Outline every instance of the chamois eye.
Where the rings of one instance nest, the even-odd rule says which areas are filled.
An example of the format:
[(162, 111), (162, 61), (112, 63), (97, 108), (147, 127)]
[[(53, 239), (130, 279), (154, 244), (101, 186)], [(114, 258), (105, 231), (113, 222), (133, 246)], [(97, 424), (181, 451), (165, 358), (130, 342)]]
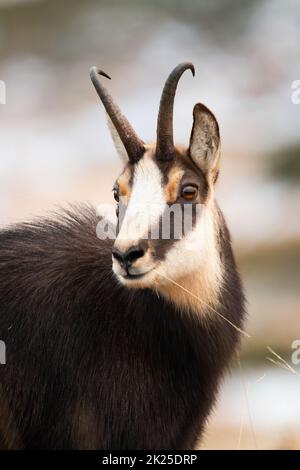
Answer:
[(196, 186), (190, 185), (185, 185), (181, 190), (181, 196), (186, 200), (190, 201), (196, 199), (196, 198), (198, 194), (198, 189)]
[(119, 190), (118, 186), (115, 185), (113, 188), (113, 195), (116, 202), (119, 202)]

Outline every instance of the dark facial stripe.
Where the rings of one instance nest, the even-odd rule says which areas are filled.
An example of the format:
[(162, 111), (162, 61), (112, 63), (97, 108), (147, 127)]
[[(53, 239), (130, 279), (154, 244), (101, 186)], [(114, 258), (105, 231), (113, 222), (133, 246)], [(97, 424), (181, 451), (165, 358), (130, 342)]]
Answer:
[[(171, 186), (171, 193), (174, 190), (174, 196), (172, 201), (166, 203), (166, 208), (163, 214), (157, 222), (156, 226), (152, 228), (152, 235), (150, 227), (147, 234), (146, 232), (143, 239), (148, 242), (154, 257), (158, 260), (163, 260), (169, 250), (176, 242), (181, 240), (196, 224), (196, 206), (199, 204), (205, 204), (207, 200), (209, 187), (205, 177), (199, 168), (187, 157), (181, 153), (177, 151), (176, 158), (168, 162), (154, 160), (160, 171), (163, 177), (162, 182), (165, 188)], [(197, 200), (189, 203), (181, 198), (181, 188), (183, 184), (195, 184), (199, 190)], [(128, 164), (121, 175), (126, 179), (126, 183), (131, 190), (133, 185), (135, 168), (135, 164)], [(193, 207), (191, 217), (192, 219), (189, 228), (184, 223), (183, 213), (185, 204)], [(176, 211), (180, 208), (179, 214), (180, 218), (179, 222), (175, 215), (170, 214), (169, 226), (163, 227), (168, 219), (168, 213), (173, 204), (176, 205)], [(169, 236), (165, 239), (166, 230), (169, 231)], [(178, 228), (181, 236), (178, 239)], [(181, 227), (178, 227), (177, 223), (181, 223)], [(156, 237), (153, 239), (153, 230)], [(172, 187), (174, 182), (174, 188)]]

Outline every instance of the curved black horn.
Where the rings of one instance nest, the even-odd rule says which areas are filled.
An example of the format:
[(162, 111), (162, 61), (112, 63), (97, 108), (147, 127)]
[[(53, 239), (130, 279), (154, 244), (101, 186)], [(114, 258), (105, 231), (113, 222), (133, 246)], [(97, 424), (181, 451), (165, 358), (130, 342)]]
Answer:
[(173, 114), (174, 100), (178, 82), (181, 76), (185, 70), (190, 69), (194, 77), (195, 74), (194, 65), (189, 62), (185, 62), (178, 65), (170, 74), (164, 86), (161, 97), (157, 125), (157, 140), (156, 155), (159, 160), (168, 160), (173, 158), (175, 151), (173, 137)]
[(130, 161), (134, 163), (138, 161), (144, 153), (145, 150), (143, 141), (138, 137), (128, 120), (123, 114), (106, 89), (101, 83), (98, 77), (100, 75), (110, 79), (108, 75), (97, 67), (93, 66), (90, 70), (90, 76), (93, 84), (104, 106), (107, 113), (116, 129), (121, 140), (127, 152)]

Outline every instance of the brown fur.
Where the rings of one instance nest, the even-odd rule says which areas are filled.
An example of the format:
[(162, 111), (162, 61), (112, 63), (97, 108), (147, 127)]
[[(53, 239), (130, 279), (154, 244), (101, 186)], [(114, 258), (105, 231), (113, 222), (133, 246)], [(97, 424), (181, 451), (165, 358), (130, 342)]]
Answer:
[(180, 166), (173, 166), (169, 173), (168, 174), (168, 183), (165, 189), (166, 201), (170, 204), (174, 203), (177, 199), (179, 191), (179, 187), (184, 171)]

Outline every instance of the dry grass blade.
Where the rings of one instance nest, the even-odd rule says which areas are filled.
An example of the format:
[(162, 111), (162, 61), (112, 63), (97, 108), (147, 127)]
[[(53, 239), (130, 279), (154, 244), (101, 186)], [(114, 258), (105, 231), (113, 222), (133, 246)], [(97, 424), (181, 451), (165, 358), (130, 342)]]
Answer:
[(269, 346), (267, 346), (267, 350), (273, 354), (278, 360), (277, 362), (275, 359), (268, 357), (265, 358), (274, 364), (290, 372), (300, 378), (300, 374), (285, 360)]
[(199, 301), (208, 308), (215, 313), (239, 332), (248, 338), (252, 337), (246, 332), (237, 326), (227, 318), (208, 304), (199, 297), (192, 292), (181, 285), (172, 279), (158, 271), (159, 270), (153, 270), (159, 275), (175, 285)]
[(248, 391), (248, 387), (245, 380), (244, 375), (243, 369), (241, 363), (239, 355), (238, 358), (238, 362), (241, 374), (246, 403), (247, 407), (247, 411), (249, 419), (250, 426), (253, 438), (254, 445), (256, 450), (258, 450), (258, 448), (255, 430), (254, 429), (254, 425), (250, 408), (249, 396)]

